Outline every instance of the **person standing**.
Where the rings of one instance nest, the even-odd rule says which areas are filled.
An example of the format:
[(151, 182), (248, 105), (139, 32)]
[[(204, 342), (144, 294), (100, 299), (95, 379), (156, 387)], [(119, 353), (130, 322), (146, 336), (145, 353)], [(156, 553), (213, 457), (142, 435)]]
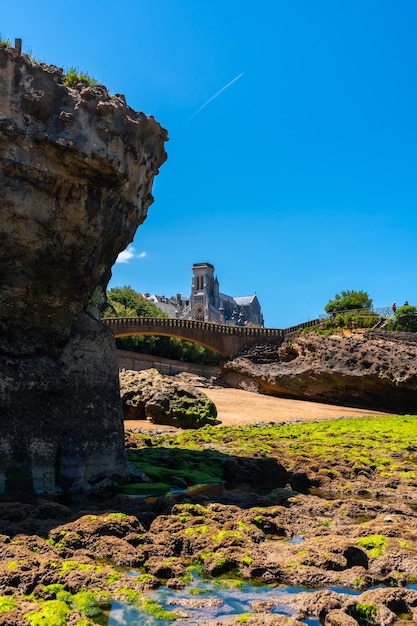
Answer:
[(391, 307), (392, 309), (393, 314), (395, 314), (397, 306), (396, 308), (396, 302), (394, 301)]

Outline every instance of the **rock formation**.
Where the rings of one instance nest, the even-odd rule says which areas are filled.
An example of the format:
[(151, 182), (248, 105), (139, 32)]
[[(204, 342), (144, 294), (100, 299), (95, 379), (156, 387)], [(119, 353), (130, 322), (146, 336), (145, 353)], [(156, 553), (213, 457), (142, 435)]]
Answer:
[(112, 333), (96, 319), (116, 257), (132, 240), (138, 226), (143, 222), (152, 201), (151, 188), (159, 167), (166, 159), (164, 144), (166, 133), (155, 120), (129, 108), (122, 95), (111, 96), (103, 85), (91, 86), (82, 81), (74, 88), (66, 88), (62, 69), (35, 63), (12, 48), (0, 48), (0, 206), (1, 228), (0, 272), (0, 492), (21, 490), (42, 493), (93, 489), (111, 476), (125, 474), (122, 414), (119, 395), (117, 362)]
[(185, 382), (181, 376), (163, 376), (155, 368), (138, 372), (129, 370), (120, 374), (120, 387), (125, 420), (144, 420), (148, 419), (155, 424), (165, 424), (183, 428), (198, 428), (208, 424), (216, 424), (217, 409), (208, 396), (193, 385)]
[(220, 377), (231, 386), (278, 396), (299, 399), (403, 413), (415, 413), (417, 409), (417, 336), (411, 333), (359, 331), (348, 334), (318, 335), (311, 333), (290, 337), (280, 347), (261, 345), (250, 348), (238, 357), (225, 363)]

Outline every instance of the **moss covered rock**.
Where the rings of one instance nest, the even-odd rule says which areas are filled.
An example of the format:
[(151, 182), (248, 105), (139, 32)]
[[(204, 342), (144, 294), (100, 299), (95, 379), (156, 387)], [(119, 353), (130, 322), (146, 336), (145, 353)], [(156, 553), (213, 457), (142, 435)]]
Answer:
[(183, 428), (199, 428), (208, 424), (215, 425), (217, 416), (216, 405), (200, 390), (178, 379), (174, 376), (163, 376), (155, 368), (138, 372), (129, 370), (120, 374), (120, 384), (124, 415), (125, 419), (142, 420), (147, 419), (156, 424), (165, 424)]

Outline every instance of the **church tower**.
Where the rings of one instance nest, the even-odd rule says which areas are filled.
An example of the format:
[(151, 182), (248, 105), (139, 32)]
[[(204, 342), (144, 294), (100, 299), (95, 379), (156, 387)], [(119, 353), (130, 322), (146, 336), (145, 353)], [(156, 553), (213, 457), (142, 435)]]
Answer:
[(215, 298), (218, 297), (218, 283), (214, 276), (214, 266), (207, 262), (205, 263), (195, 263), (192, 267), (192, 282), (190, 304), (192, 314), (192, 318), (202, 321), (209, 321), (211, 317), (209, 308), (215, 306)]
[(256, 295), (249, 296), (233, 297), (220, 292), (218, 280), (214, 273), (215, 269), (211, 263), (201, 262), (192, 265), (192, 277), (191, 292), (189, 300), (182, 300), (181, 296), (177, 296), (177, 302), (186, 302), (185, 306), (181, 306), (181, 310), (177, 305), (176, 317), (182, 319), (190, 319), (229, 325), (244, 326), (248, 324), (259, 326), (263, 326), (263, 317), (260, 305)]

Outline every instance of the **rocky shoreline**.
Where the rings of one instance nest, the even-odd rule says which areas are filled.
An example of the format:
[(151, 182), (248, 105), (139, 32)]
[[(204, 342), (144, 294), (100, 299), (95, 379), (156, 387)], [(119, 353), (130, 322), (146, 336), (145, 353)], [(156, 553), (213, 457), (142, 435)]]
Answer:
[[(183, 433), (127, 433), (126, 445), (131, 459), (141, 462), (152, 449), (171, 473), (181, 475), (181, 451), (188, 447), (187, 466), (203, 459), (208, 467), (214, 458), (223, 481), (209, 490), (197, 485), (182, 493), (144, 499), (111, 492), (65, 503), (42, 500), (24, 503), (4, 502), (0, 504), (0, 626), (39, 624), (99, 624), (114, 601), (131, 604), (167, 623), (175, 620), (185, 624), (298, 624), (313, 618), (328, 626), (339, 624), (392, 624), (411, 623), (417, 620), (417, 531), (416, 479), (410, 474), (417, 445), (407, 442), (403, 459), (399, 448), (393, 454), (399, 468), (389, 477), (384, 472), (359, 470), (358, 457), (347, 463), (344, 453), (330, 454), (332, 465), (325, 466), (304, 447), (300, 453), (291, 441), (312, 440), (318, 424), (298, 425), (299, 431), (288, 431), (288, 438), (277, 443), (275, 450), (262, 449), (261, 440), (272, 441), (281, 427), (262, 424), (248, 428), (209, 427)], [(247, 613), (201, 622), (193, 621), (191, 609), (218, 601), (221, 616), (221, 600), (216, 594), (193, 596), (189, 590), (195, 574), (208, 580), (227, 580), (229, 585), (252, 581), (273, 586), (294, 585), (311, 591), (290, 594), (284, 603), (291, 615), (277, 614), (283, 602), (282, 594), (251, 602)], [(149, 600), (149, 592), (162, 586), (175, 591), (169, 609)], [(66, 614), (61, 622), (46, 621), (49, 609)], [(248, 446), (251, 441), (257, 450), (244, 453), (237, 446)], [(417, 418), (396, 418), (412, 420), (407, 426), (414, 428)], [(43, 611), (44, 621), (34, 621), (33, 615), (41, 616)], [(358, 595), (346, 595), (343, 590), (357, 591)], [(331, 422), (342, 426), (346, 420), (336, 420)], [(329, 428), (329, 422), (321, 422), (320, 428)], [(129, 573), (131, 569), (139, 574), (133, 578)], [(189, 442), (199, 441), (194, 449)]]

